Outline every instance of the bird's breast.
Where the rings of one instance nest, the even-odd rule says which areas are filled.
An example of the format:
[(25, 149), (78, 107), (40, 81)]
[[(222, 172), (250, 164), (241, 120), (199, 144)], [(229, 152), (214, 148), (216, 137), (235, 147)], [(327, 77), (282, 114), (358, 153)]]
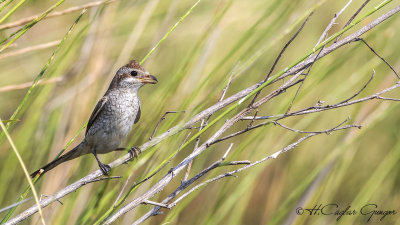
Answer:
[(91, 129), (96, 129), (94, 132), (90, 132), (92, 137), (85, 137), (96, 146), (96, 150), (100, 153), (106, 153), (114, 150), (120, 146), (120, 145), (127, 136), (131, 130), (140, 107), (140, 103), (137, 95), (133, 93), (118, 93), (114, 95), (110, 94), (109, 99), (105, 105), (103, 110), (93, 124)]

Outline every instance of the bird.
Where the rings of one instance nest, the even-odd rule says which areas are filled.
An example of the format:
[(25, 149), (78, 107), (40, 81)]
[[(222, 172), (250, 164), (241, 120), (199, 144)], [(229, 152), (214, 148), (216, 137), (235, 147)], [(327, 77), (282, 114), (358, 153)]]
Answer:
[[(116, 73), (103, 97), (97, 103), (89, 119), (86, 129), (85, 137), (75, 148), (32, 173), (30, 177), (34, 178), (39, 174), (41, 175), (62, 163), (90, 153), (93, 154), (98, 164), (103, 175), (108, 175), (111, 168), (110, 166), (101, 162), (98, 157), (98, 154), (103, 154), (115, 151), (123, 150), (126, 148), (119, 148), (120, 145), (127, 136), (131, 130), (133, 125), (137, 123), (141, 115), (141, 106), (138, 94), (139, 89), (146, 84), (154, 84), (158, 83), (157, 78), (144, 69), (136, 60), (131, 60), (129, 63), (119, 69)], [(131, 154), (139, 155), (135, 147), (130, 150)]]

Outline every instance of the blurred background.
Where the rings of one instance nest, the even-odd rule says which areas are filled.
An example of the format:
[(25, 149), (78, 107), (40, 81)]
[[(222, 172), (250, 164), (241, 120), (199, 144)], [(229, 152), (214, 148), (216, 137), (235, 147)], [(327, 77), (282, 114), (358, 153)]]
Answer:
[[(225, 178), (200, 189), (171, 210), (162, 210), (164, 214), (151, 218), (147, 224), (365, 224), (368, 216), (345, 216), (337, 222), (337, 216), (299, 216), (295, 214), (297, 207), (311, 208), (320, 204), (338, 204), (343, 211), (348, 206), (358, 211), (364, 204), (375, 203), (382, 210), (400, 210), (400, 179), (399, 103), (374, 100), (368, 102), (325, 112), (289, 118), (280, 122), (292, 128), (309, 131), (330, 129), (350, 116), (350, 123), (360, 124), (364, 128), (339, 131), (328, 135), (319, 135), (306, 141), (292, 151), (240, 173), (237, 178)], [(40, 21), (0, 54), (0, 119), (9, 119), (48, 60), (81, 11), (82, 6), (91, 5), (78, 23), (43, 75), (43, 80), (33, 91), (10, 128), (11, 135), (30, 172), (51, 161), (87, 121), (98, 99), (102, 97), (117, 69), (132, 59), (141, 60), (186, 12), (197, 1), (169, 0), (133, 0), (98, 1), (94, 7), (91, 1), (71, 0), (62, 3), (55, 11), (79, 7), (75, 10)], [(202, 0), (199, 4), (142, 65), (159, 79), (159, 84), (141, 88), (142, 115), (124, 144), (138, 146), (148, 140), (156, 124), (165, 111), (185, 110), (186, 112), (167, 116), (156, 133), (160, 134), (175, 125), (185, 122), (195, 114), (217, 102), (228, 79), (232, 75), (232, 83), (227, 92), (229, 96), (264, 79), (279, 52), (313, 9), (314, 13), (303, 30), (284, 54), (275, 71), (280, 71), (310, 51), (332, 18), (348, 2), (344, 0), (251, 0)], [(365, 97), (394, 84), (396, 80), (392, 71), (360, 41), (346, 46), (318, 61), (301, 89), (292, 110), (314, 106), (319, 99), (327, 104), (337, 103), (355, 94), (369, 79), (374, 68), (376, 73), (372, 83), (358, 97)], [(43, 210), (47, 224), (92, 224), (112, 206), (127, 178), (131, 176), (128, 187), (141, 179), (179, 147), (189, 132), (197, 132), (188, 130), (165, 140), (140, 156), (138, 160), (114, 169), (110, 175), (119, 175), (123, 178), (89, 184), (62, 199), (63, 205), (55, 202)], [(222, 157), (230, 143), (235, 143), (227, 160), (246, 160), (255, 161), (273, 153), (304, 136), (273, 125), (269, 125), (212, 146), (194, 161), (191, 176)], [(13, 204), (29, 185), (20, 165), (7, 140), (3, 137), (0, 141), (0, 208)], [(93, 156), (88, 155), (64, 164), (47, 173), (35, 185), (40, 194), (49, 195), (99, 168)], [(400, 22), (398, 14), (362, 36), (368, 43), (400, 72)], [(56, 3), (48, 0), (32, 1), (25, 2), (0, 25), (2, 41), (21, 27), (2, 27), (2, 25), (42, 13)], [(297, 90), (293, 88), (259, 109), (258, 116), (284, 113)], [(129, 196), (128, 201), (133, 199), (147, 189), (192, 151), (194, 143), (179, 152), (169, 165)], [(328, 34), (338, 32), (364, 1), (357, 0), (352, 2)], [(117, 220), (116, 224), (129, 224), (151, 209), (152, 205), (142, 205)], [(396, 6), (399, 1), (393, 1), (345, 34), (349, 34)], [(175, 189), (183, 178), (183, 172), (163, 191), (152, 200), (161, 201)], [(5, 7), (0, 16), (4, 16), (21, 1), (8, 0), (1, 3), (0, 7)], [(203, 181), (236, 167), (217, 168), (201, 180)], [(399, 214), (385, 218), (380, 224), (400, 224)], [(100, 156), (103, 162), (110, 162), (123, 154), (119, 152)], [(382, 1), (371, 0), (358, 17), (376, 7)], [(202, 135), (201, 141), (217, 130), (224, 122), (220, 122)], [(13, 216), (35, 203), (32, 200), (17, 208)], [(34, 216), (22, 224), (40, 224), (39, 216)], [(233, 132), (246, 126), (247, 122), (241, 122), (228, 131)], [(79, 143), (83, 136), (82, 131), (67, 151)], [(400, 92), (395, 90), (385, 97), (398, 97)], [(271, 86), (260, 95), (265, 95), (276, 86)], [(377, 222), (380, 218), (373, 216), (372, 221)], [(0, 220), (8, 213), (2, 212)]]

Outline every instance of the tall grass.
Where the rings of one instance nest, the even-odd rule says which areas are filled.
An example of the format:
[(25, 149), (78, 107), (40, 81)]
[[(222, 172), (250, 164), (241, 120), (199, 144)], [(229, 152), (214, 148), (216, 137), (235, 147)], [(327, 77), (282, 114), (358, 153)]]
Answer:
[[(144, 61), (143, 66), (159, 79), (159, 84), (141, 89), (142, 117), (125, 142), (124, 146), (137, 146), (147, 140), (164, 111), (183, 110), (187, 112), (168, 115), (158, 129), (158, 134), (186, 120), (201, 110), (217, 101), (229, 77), (233, 77), (227, 96), (264, 79), (279, 51), (312, 9), (314, 14), (302, 32), (285, 53), (276, 70), (281, 71), (301, 57), (307, 54), (335, 13), (345, 5), (348, 1), (261, 1), (202, 0), (185, 17), (181, 18), (197, 1), (166, 0), (157, 2), (141, 32), (137, 33), (136, 43), (128, 54), (130, 58)], [(296, 206), (312, 207), (316, 204), (336, 203), (343, 207), (358, 207), (374, 201), (382, 209), (399, 209), (398, 196), (398, 128), (400, 124), (398, 103), (373, 101), (363, 104), (312, 115), (287, 119), (283, 124), (302, 130), (322, 130), (333, 126), (350, 115), (352, 122), (362, 124), (364, 129), (338, 132), (313, 138), (288, 154), (239, 174), (237, 179), (225, 179), (209, 185), (195, 192), (174, 208), (149, 220), (148, 224), (172, 223), (181, 224), (281, 224), (288, 221), (297, 224), (316, 224), (336, 222), (335, 216), (294, 216)], [(149, 1), (121, 0), (89, 9), (65, 42), (60, 47), (55, 59), (47, 64), (49, 58), (56, 48), (45, 49), (0, 59), (0, 87), (42, 79), (35, 77), (46, 64), (46, 78), (63, 77), (63, 82), (37, 84), (34, 89), (13, 90), (0, 93), (0, 118), (8, 120), (10, 133), (29, 171), (33, 171), (54, 158), (86, 123), (95, 104), (105, 91), (117, 68), (127, 62), (117, 62), (136, 26), (140, 27), (141, 16)], [(121, 179), (106, 180), (88, 185), (62, 199), (63, 205), (55, 203), (43, 210), (47, 224), (93, 224), (109, 211), (126, 181), (128, 185), (122, 196), (136, 183), (156, 169), (181, 146), (189, 131), (193, 137), (197, 130), (188, 130), (170, 138), (140, 155), (139, 159), (111, 171), (111, 175), (122, 175)], [(384, 63), (375, 56), (361, 43), (353, 43), (316, 63), (296, 99), (294, 110), (313, 105), (319, 100), (333, 103), (349, 97), (365, 83), (375, 68), (376, 74), (372, 84), (360, 95), (365, 96), (393, 83), (395, 77)], [(193, 162), (192, 175), (221, 157), (230, 143), (235, 143), (228, 160), (256, 160), (277, 150), (299, 138), (300, 134), (269, 125), (213, 146)], [(2, 53), (11, 52), (26, 47), (61, 39), (80, 13), (76, 12), (44, 20), (37, 20), (33, 25), (1, 31), (0, 40), (7, 40), (0, 46)], [(13, 204), (28, 184), (8, 143), (3, 137), (0, 143), (0, 208)], [(61, 165), (34, 184), (39, 193), (51, 194), (97, 168), (97, 162), (89, 155)], [(400, 63), (398, 35), (400, 23), (397, 15), (365, 34), (364, 38), (398, 70)], [(51, 2), (27, 1), (19, 7), (19, 1), (4, 1), (0, 7), (6, 6), (0, 15), (5, 24), (54, 7)], [(133, 199), (153, 184), (174, 165), (190, 153), (195, 144), (188, 141), (186, 147), (179, 151), (173, 160), (157, 175), (137, 188), (126, 199)], [(266, 115), (285, 112), (296, 90), (290, 90), (278, 99), (261, 108), (259, 114)], [(357, 28), (397, 5), (394, 1), (386, 4), (378, 13), (368, 16), (381, 1), (371, 1), (357, 18), (353, 28)], [(353, 1), (329, 34), (345, 32), (341, 27), (364, 1)], [(117, 224), (129, 224), (150, 209), (152, 205), (143, 205), (123, 217)], [(363, 224), (367, 219), (359, 215), (345, 218), (338, 223), (347, 224)], [(179, 183), (179, 177), (152, 201), (164, 199)], [(59, 1), (58, 10), (88, 3), (85, 1)], [(217, 126), (209, 126), (200, 136), (201, 141), (217, 130)], [(27, 93), (31, 93), (23, 108), (16, 116), (12, 116)], [(107, 163), (122, 153), (112, 153), (102, 156)], [(208, 174), (204, 179), (213, 177), (230, 168), (222, 168)], [(395, 224), (396, 216), (387, 216), (383, 222)], [(14, 215), (31, 205), (31, 201), (17, 208)], [(229, 117), (221, 116), (214, 124), (219, 125)], [(78, 134), (72, 146), (79, 143), (84, 134)], [(230, 131), (245, 127), (247, 123), (241, 122)], [(40, 217), (32, 217), (28, 223), (37, 223)], [(24, 32), (19, 36), (11, 36), (16, 32)], [(169, 29), (168, 38), (161, 38)], [(4, 218), (7, 213), (1, 213), (0, 218)], [(163, 40), (159, 45), (154, 40)], [(398, 96), (398, 90), (392, 97)], [(213, 116), (210, 121), (219, 117)]]

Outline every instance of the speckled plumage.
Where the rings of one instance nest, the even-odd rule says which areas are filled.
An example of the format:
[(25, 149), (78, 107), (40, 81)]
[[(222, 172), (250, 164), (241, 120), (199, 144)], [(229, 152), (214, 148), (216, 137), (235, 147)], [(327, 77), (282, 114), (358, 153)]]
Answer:
[(153, 84), (157, 83), (157, 79), (151, 75), (142, 67), (136, 61), (132, 60), (126, 65), (120, 68), (117, 72), (104, 96), (100, 99), (92, 113), (89, 120), (84, 140), (72, 150), (38, 170), (31, 174), (32, 177), (39, 173), (43, 173), (66, 161), (70, 160), (89, 153), (93, 153), (103, 174), (107, 175), (110, 167), (100, 162), (97, 155), (119, 150), (118, 148), (123, 141), (132, 129), (133, 124), (139, 120), (141, 112), (140, 103), (138, 96), (138, 91), (144, 84), (149, 83)]
[(86, 144), (96, 149), (97, 153), (106, 153), (116, 150), (129, 133), (132, 127), (140, 109), (140, 102), (138, 96), (138, 89), (119, 89), (117, 88), (109, 90), (103, 98), (106, 98), (104, 105), (99, 113), (91, 125), (87, 130), (85, 138)]

